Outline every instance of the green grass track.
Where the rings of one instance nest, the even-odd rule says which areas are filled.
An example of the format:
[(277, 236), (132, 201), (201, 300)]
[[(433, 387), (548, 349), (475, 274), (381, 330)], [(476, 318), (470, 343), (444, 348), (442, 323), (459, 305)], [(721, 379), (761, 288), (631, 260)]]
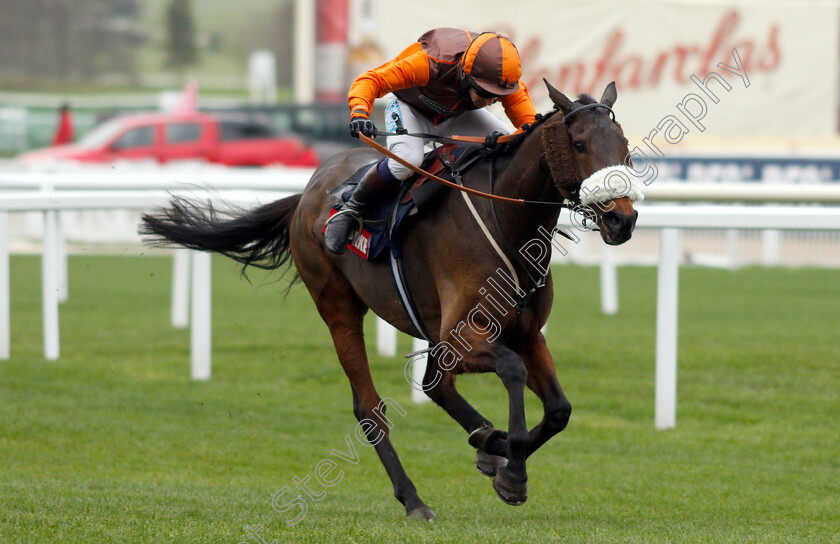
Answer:
[[(736, 272), (687, 268), (680, 273), (679, 380), (677, 428), (663, 433), (653, 429), (656, 269), (629, 267), (619, 269), (620, 311), (616, 317), (599, 314), (598, 269), (565, 266), (554, 269), (556, 296), (548, 336), (560, 380), (574, 407), (570, 425), (529, 460), (529, 501), (519, 508), (504, 505), (472, 465), (474, 455), (461, 428), (434, 404), (412, 405), (400, 358), (370, 357), (379, 394), (396, 399), (408, 413), (402, 418), (391, 409), (393, 443), (422, 497), (439, 515), (435, 523), (407, 521), (374, 451), (355, 442), (358, 465), (334, 458), (331, 449), (346, 450), (345, 435), (355, 441), (350, 389), (335, 356), (329, 336), (304, 288), (298, 288), (285, 300), (277, 274), (250, 273), (252, 284), (241, 279), (235, 262), (213, 258), (213, 376), (209, 382), (192, 382), (189, 377), (189, 332), (169, 326), (171, 259), (160, 257), (70, 257), (70, 300), (61, 307), (61, 358), (51, 363), (42, 359), (40, 258), (14, 255), (11, 262), (12, 304), (12, 357), (0, 363), (0, 543), (229, 543), (250, 542), (243, 526), (261, 524), (265, 543), (539, 542), (722, 543), (840, 542), (840, 271), (747, 268)], [(504, 428), (508, 401), (496, 376), (470, 376), (459, 379), (461, 392), (485, 415)], [(272, 509), (272, 493), (305, 477), (320, 500), (307, 499), (307, 516), (294, 527), (287, 523), (299, 510), (280, 513)], [(314, 480), (315, 466), (324, 459), (336, 459), (341, 481), (326, 490)], [(541, 415), (539, 403), (527, 393), (528, 424), (534, 425)], [(374, 344), (372, 319), (366, 323), (370, 347)], [(400, 352), (410, 351), (410, 340), (401, 337)]]

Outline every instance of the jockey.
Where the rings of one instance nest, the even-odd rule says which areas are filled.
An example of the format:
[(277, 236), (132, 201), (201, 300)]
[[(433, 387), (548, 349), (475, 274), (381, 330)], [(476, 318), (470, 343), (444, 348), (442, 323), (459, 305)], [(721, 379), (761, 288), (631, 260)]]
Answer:
[[(487, 136), (486, 143), (493, 146), (499, 135), (510, 133), (505, 123), (485, 108), (497, 101), (501, 102), (510, 121), (518, 128), (534, 122), (536, 112), (525, 85), (520, 81), (521, 71), (519, 54), (511, 41), (500, 34), (488, 32), (479, 34), (452, 28), (439, 28), (426, 33), (393, 60), (359, 75), (350, 88), (348, 99), (351, 112), (350, 135), (376, 136), (376, 128), (369, 118), (375, 99), (392, 92), (386, 107), (386, 130), (393, 133), (397, 126), (392, 114), (397, 114), (404, 128), (410, 133), (418, 132), (444, 136), (455, 134), (469, 136)], [(334, 215), (327, 225), (325, 233), (325, 246), (334, 253), (342, 255), (359, 216), (374, 208), (384, 197), (412, 174), (411, 170), (391, 159), (384, 159), (367, 171), (341, 213)], [(412, 165), (420, 166), (424, 157), (425, 139), (404, 135), (387, 137), (387, 149)]]

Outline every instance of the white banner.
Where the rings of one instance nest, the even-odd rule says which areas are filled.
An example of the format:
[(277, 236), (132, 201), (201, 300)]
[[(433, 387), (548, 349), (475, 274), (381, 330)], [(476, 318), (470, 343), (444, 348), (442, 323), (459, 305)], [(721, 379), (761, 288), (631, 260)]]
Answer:
[(668, 145), (682, 140), (699, 144), (705, 136), (827, 137), (838, 133), (838, 4), (834, 2), (733, 2), (645, 1), (573, 2), (562, 0), (483, 0), (479, 2), (372, 0), (379, 44), (390, 59), (429, 29), (446, 25), (477, 31), (499, 31), (513, 39), (523, 60), (523, 77), (540, 112), (551, 109), (542, 77), (571, 97), (585, 91), (598, 99), (608, 83), (615, 80), (618, 88), (617, 117), (627, 133), (637, 138), (650, 137), (651, 144)]

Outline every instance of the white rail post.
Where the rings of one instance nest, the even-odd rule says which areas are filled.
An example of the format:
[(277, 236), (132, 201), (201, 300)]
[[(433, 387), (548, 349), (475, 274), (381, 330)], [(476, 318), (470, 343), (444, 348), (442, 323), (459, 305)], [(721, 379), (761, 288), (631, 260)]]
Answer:
[(615, 315), (618, 311), (618, 294), (617, 275), (615, 255), (614, 247), (606, 245), (602, 247), (602, 254), (600, 270), (601, 296), (601, 305), (602, 313), (606, 315)]
[(779, 264), (780, 260), (780, 230), (767, 229), (762, 231), (762, 264), (766, 266), (775, 266)]
[(391, 357), (395, 356), (397, 352), (397, 333), (396, 329), (383, 319), (377, 316), (376, 320), (377, 326), (376, 338), (377, 340), (377, 351), (379, 355)]
[(191, 374), (193, 380), (208, 380), (211, 375), (211, 259), (211, 253), (194, 251), (192, 257), (192, 299), (191, 332)]
[(69, 296), (68, 263), (67, 241), (65, 231), (65, 222), (62, 218), (62, 212), (56, 212), (57, 251), (58, 281), (57, 285), (58, 301), (61, 303), (67, 302)]
[(676, 421), (677, 370), (678, 290), (679, 230), (672, 228), (662, 228), (660, 235), (660, 260), (658, 269), (657, 294), (655, 395), (655, 428), (661, 430), (675, 427)]
[(171, 317), (171, 323), (174, 328), (186, 328), (189, 324), (190, 284), (190, 274), (191, 250), (180, 248), (174, 251), (173, 258), (172, 286)]
[[(422, 384), (428, 360), (428, 354), (425, 354), (421, 357), (412, 365), (412, 381), (416, 384)], [(424, 391), (412, 387), (412, 401), (417, 404), (428, 402), (431, 400)], [(429, 344), (426, 340), (415, 338), (414, 337), (412, 351), (421, 351), (429, 348)]]
[(727, 229), (726, 234), (727, 254), (730, 268), (734, 269), (738, 268), (740, 264), (738, 249), (740, 235), (738, 230), (734, 229)]
[(58, 258), (57, 212), (53, 210), (45, 210), (43, 214), (44, 225), (43, 234), (42, 263), (42, 295), (44, 347), (44, 355), (47, 360), (56, 360), (59, 356), (59, 306), (58, 285), (59, 281)]
[(0, 212), (0, 360), (8, 360), (10, 357), (10, 276), (8, 238), (8, 212)]

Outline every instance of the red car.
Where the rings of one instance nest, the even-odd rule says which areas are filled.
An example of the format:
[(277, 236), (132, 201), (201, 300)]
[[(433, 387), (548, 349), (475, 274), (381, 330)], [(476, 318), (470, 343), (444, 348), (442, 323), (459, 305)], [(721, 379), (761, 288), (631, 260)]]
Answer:
[(35, 163), (62, 160), (103, 163), (125, 160), (153, 159), (161, 163), (186, 160), (200, 160), (232, 166), (262, 166), (274, 164), (304, 167), (316, 167), (320, 163), (317, 153), (299, 138), (277, 135), (270, 125), (258, 122), (245, 116), (226, 115), (222, 116), (200, 113), (188, 114), (143, 113), (124, 116), (110, 120), (94, 129), (77, 143), (26, 152), (17, 157), (18, 162)]

